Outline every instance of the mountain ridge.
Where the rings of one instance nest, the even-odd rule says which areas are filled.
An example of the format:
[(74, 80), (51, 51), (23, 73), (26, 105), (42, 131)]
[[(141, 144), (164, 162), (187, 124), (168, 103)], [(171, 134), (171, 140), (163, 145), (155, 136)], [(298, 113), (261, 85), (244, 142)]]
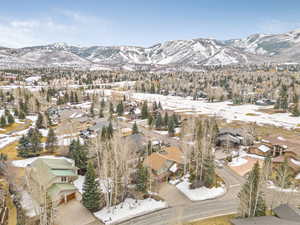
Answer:
[(123, 45), (117, 46), (94, 46), (84, 47), (71, 45), (61, 42), (45, 45), (22, 47), (24, 48), (12, 48), (0, 47), (0, 68), (47, 67), (74, 67), (88, 69), (115, 69), (138, 70), (142, 69), (149, 70), (156, 70), (160, 68), (171, 70), (176, 67), (185, 70), (196, 70), (202, 66), (217, 65), (247, 64), (280, 63), (300, 62), (300, 30), (294, 30), (286, 33), (276, 34), (254, 34), (244, 38), (221, 41), (216, 39), (208, 38), (197, 38), (189, 40), (170, 40), (147, 47)]

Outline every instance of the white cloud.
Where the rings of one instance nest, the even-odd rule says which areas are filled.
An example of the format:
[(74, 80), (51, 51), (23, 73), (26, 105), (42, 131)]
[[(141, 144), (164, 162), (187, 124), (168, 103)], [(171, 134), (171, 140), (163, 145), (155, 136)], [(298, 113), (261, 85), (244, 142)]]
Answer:
[(55, 42), (66, 42), (72, 44), (80, 44), (85, 45), (96, 44), (101, 44), (100, 37), (104, 37), (108, 39), (113, 36), (112, 31), (108, 29), (110, 26), (110, 22), (101, 19), (94, 16), (85, 15), (77, 12), (69, 11), (61, 11), (57, 10), (55, 14), (41, 18), (32, 18), (28, 19), (14, 18), (0, 18), (0, 46), (11, 47), (22, 47), (36, 45), (47, 44)]

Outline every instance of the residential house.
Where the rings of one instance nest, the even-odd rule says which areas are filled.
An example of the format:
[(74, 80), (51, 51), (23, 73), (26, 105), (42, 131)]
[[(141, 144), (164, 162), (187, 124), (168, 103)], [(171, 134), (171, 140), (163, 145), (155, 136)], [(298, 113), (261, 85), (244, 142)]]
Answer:
[(273, 209), (273, 214), (274, 212), (275, 216), (270, 216), (252, 217), (237, 219), (230, 220), (233, 225), (299, 225), (300, 223), (300, 210), (294, 207), (285, 204), (277, 207)]
[(221, 128), (219, 132), (216, 139), (216, 144), (217, 146), (228, 147), (238, 147), (242, 145), (248, 146), (253, 144), (254, 139), (253, 135), (248, 132), (247, 130), (239, 128)]
[(166, 179), (171, 175), (176, 173), (180, 167), (182, 167), (184, 163), (184, 156), (182, 151), (179, 148), (172, 146), (170, 147), (163, 147), (161, 151), (153, 153), (145, 159), (144, 164), (147, 168), (148, 167), (155, 176), (158, 181), (162, 181)]
[(39, 158), (32, 163), (26, 167), (26, 174), (28, 189), (32, 196), (40, 205), (44, 204), (46, 193), (52, 201), (54, 206), (67, 202), (73, 199), (80, 200), (81, 196), (77, 190), (73, 183), (78, 177), (77, 173), (77, 169), (74, 164), (65, 159), (53, 159)]
[(257, 155), (267, 157), (265, 156), (275, 157), (283, 155), (287, 151), (288, 147), (281, 142), (279, 141), (272, 141), (262, 140), (261, 142), (257, 143), (252, 146), (250, 146), (248, 150), (250, 154), (255, 154)]

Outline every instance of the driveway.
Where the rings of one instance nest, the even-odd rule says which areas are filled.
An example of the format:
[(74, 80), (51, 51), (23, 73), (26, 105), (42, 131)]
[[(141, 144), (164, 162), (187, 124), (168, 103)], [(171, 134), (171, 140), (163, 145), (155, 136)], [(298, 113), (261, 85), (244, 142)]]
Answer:
[(192, 203), (189, 199), (182, 194), (175, 186), (168, 183), (162, 183), (159, 190), (159, 196), (161, 196), (168, 204), (171, 207), (183, 205), (187, 205), (191, 203)]
[(92, 213), (89, 212), (80, 202), (76, 200), (72, 200), (66, 204), (63, 204), (59, 206), (56, 210), (55, 219), (55, 225), (102, 225), (102, 223), (95, 218)]

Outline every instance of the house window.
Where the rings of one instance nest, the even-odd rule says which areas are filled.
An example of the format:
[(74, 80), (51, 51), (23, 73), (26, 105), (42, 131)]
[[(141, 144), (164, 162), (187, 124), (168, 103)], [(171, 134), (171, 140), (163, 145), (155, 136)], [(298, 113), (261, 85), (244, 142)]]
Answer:
[(63, 182), (67, 182), (67, 177), (61, 177), (61, 181)]

